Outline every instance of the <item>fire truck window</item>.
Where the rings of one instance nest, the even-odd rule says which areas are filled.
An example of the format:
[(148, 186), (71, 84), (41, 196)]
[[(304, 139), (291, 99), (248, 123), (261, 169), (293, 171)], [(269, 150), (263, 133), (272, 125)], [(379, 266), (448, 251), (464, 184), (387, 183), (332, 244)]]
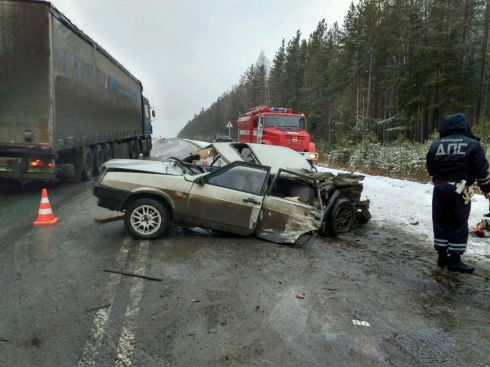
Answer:
[(265, 117), (265, 127), (289, 127), (301, 129), (305, 129), (305, 119), (301, 117), (301, 118), (295, 116), (279, 115), (269, 115)]
[(253, 123), (253, 127), (256, 128), (258, 127), (258, 118), (254, 118)]
[(304, 118), (300, 118), (299, 121), (299, 129), (300, 129), (304, 130), (305, 128), (305, 120)]

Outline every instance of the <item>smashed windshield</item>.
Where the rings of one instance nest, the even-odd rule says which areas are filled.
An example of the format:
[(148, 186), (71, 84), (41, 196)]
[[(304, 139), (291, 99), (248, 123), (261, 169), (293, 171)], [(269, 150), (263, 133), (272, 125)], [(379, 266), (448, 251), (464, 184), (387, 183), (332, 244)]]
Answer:
[(291, 127), (303, 130), (305, 129), (305, 118), (296, 116), (286, 115), (280, 114), (282, 115), (268, 115), (264, 116), (265, 118), (265, 127)]

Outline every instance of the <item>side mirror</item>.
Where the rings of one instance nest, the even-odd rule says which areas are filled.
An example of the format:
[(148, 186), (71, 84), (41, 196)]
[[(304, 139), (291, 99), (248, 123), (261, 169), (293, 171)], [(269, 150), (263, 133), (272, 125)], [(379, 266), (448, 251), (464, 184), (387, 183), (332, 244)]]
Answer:
[(152, 110), (152, 116), (155, 117), (155, 110)]
[(203, 176), (196, 178), (197, 179), (193, 182), (201, 185), (205, 184), (205, 180), (206, 181), (204, 176)]

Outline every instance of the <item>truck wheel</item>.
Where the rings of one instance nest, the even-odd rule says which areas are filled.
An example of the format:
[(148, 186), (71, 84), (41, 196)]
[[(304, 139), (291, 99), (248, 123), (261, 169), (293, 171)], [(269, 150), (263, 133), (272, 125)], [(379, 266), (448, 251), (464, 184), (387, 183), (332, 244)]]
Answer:
[(136, 144), (137, 154), (136, 158), (139, 158), (139, 154), (142, 153), (143, 153), (143, 147), (142, 142), (140, 138), (137, 138), (136, 140)]
[(104, 147), (104, 155), (105, 161), (107, 161), (113, 158), (113, 151), (110, 143), (106, 143)]
[(124, 222), (126, 229), (134, 238), (151, 240), (156, 239), (163, 235), (169, 229), (169, 213), (166, 207), (157, 200), (148, 198), (140, 198), (131, 203), (126, 210), (124, 217)]
[(349, 200), (345, 198), (341, 198), (334, 203), (333, 207), (327, 217), (328, 228), (330, 232), (337, 233), (343, 233), (347, 232), (351, 230), (355, 222), (356, 212), (354, 204)]
[(143, 143), (143, 144), (145, 148), (143, 152), (144, 157), (145, 156), (149, 156), (151, 151), (152, 146), (151, 139), (146, 139)]
[(131, 140), (129, 143), (129, 158), (132, 159), (136, 159), (138, 156), (136, 144), (134, 140)]
[(113, 158), (120, 158), (120, 147), (118, 143), (116, 142), (114, 142), (113, 145)]
[(101, 167), (103, 164), (105, 160), (104, 152), (101, 146), (99, 144), (95, 146), (94, 153), (93, 152), (94, 157), (94, 161), (93, 174), (96, 176), (98, 176), (100, 172)]
[(90, 180), (93, 176), (93, 164), (94, 164), (92, 152), (90, 148), (88, 147), (84, 147), (83, 160), (82, 181), (86, 181)]

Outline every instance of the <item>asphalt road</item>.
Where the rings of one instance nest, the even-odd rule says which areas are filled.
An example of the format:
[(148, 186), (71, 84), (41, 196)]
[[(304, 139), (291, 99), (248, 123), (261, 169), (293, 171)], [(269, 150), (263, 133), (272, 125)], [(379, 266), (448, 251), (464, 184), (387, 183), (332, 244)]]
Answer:
[[(26, 187), (0, 185), (0, 366), (355, 366), (490, 366), (490, 269), (480, 269), (472, 275), (450, 273), (436, 267), (436, 253), (416, 239), (373, 222), (356, 226), (351, 233), (324, 238), (315, 236), (302, 248), (290, 248), (261, 240), (202, 230), (173, 227), (168, 235), (156, 241), (141, 241), (127, 237), (121, 220), (98, 224), (93, 219), (115, 214), (96, 206), (89, 182), (77, 184), (30, 185)], [(151, 159), (164, 159), (171, 155), (183, 157), (192, 146), (176, 139), (164, 139), (156, 143)], [(54, 226), (34, 227), (43, 187), (48, 189), (50, 203), (58, 222)], [(147, 276), (143, 278), (114, 273), (107, 270)]]

